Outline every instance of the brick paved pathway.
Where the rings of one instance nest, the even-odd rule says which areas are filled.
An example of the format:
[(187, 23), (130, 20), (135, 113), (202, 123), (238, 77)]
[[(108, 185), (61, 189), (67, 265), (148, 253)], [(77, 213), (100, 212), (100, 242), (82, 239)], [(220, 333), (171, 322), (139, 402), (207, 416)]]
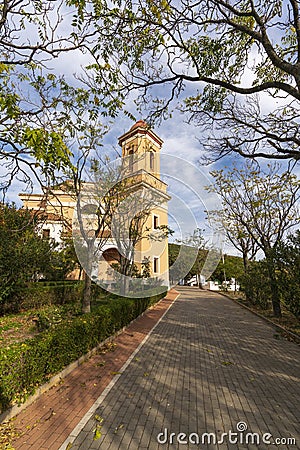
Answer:
[(57, 450), (82, 418), (107, 387), (112, 380), (116, 378), (116, 374), (126, 362), (131, 355), (147, 336), (150, 331), (170, 306), (178, 294), (175, 290), (171, 290), (166, 297), (127, 327), (125, 331), (114, 339), (109, 351), (99, 352), (74, 370), (59, 383), (43, 394), (33, 403), (15, 417), (12, 421), (14, 428), (21, 436), (12, 442), (13, 448), (17, 450)]
[[(113, 450), (212, 448), (229, 449), (300, 448), (299, 423), (300, 374), (299, 348), (296, 344), (280, 338), (275, 330), (260, 319), (230, 300), (217, 294), (200, 291), (195, 288), (180, 288), (181, 295), (175, 302), (97, 408), (90, 411), (90, 418), (76, 430), (72, 450), (106, 449)], [(247, 426), (245, 433), (224, 438), (224, 444), (213, 443), (214, 436), (210, 436), (211, 443), (207, 446), (208, 438), (201, 433), (215, 433), (220, 441), (222, 432), (237, 432), (237, 423), (240, 428)], [(298, 445), (286, 444), (288, 438), (296, 438)], [(178, 438), (183, 441), (190, 439), (190, 444), (176, 444)], [(282, 439), (283, 444), (272, 445), (276, 438)], [(204, 445), (196, 446), (198, 438), (204, 441)], [(72, 440), (74, 436), (66, 441), (61, 450)], [(161, 444), (156, 440), (160, 432)], [(267, 443), (261, 442), (263, 434)], [(237, 437), (240, 443), (233, 443)]]

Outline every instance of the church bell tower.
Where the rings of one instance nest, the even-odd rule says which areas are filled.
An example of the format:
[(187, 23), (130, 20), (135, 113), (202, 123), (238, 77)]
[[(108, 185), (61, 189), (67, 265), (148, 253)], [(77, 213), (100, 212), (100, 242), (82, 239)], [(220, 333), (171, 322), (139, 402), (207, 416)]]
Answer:
[(128, 165), (129, 171), (136, 172), (140, 170), (144, 170), (159, 179), (160, 179), (160, 160), (159, 156), (163, 141), (148, 127), (147, 123), (142, 120), (140, 120), (131, 127), (129, 131), (122, 135), (119, 139), (119, 144), (122, 148), (122, 156)]
[[(139, 190), (146, 189), (154, 199), (148, 219), (145, 225), (145, 229), (150, 233), (158, 233), (162, 226), (168, 226), (168, 201), (171, 199), (167, 193), (167, 184), (161, 180), (160, 167), (160, 152), (163, 142), (161, 138), (151, 130), (145, 121), (139, 120), (124, 134), (119, 139), (119, 144), (122, 149), (122, 156), (126, 170), (133, 183), (133, 189)], [(164, 285), (169, 285), (168, 274), (168, 241), (167, 237), (162, 242), (155, 242), (148, 239), (142, 240), (137, 249), (137, 254), (141, 255), (140, 261), (146, 257), (150, 262), (151, 276), (163, 280)]]

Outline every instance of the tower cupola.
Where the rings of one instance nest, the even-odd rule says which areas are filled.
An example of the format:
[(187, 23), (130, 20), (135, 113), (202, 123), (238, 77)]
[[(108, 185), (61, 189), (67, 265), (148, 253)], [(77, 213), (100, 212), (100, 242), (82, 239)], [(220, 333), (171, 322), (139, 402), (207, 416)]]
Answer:
[(163, 142), (161, 138), (149, 128), (148, 124), (143, 120), (139, 120), (132, 126), (128, 132), (119, 137), (119, 144), (122, 149), (122, 157), (128, 159), (128, 165), (135, 171), (143, 168), (143, 169), (159, 178), (160, 174), (159, 153), (161, 149)]

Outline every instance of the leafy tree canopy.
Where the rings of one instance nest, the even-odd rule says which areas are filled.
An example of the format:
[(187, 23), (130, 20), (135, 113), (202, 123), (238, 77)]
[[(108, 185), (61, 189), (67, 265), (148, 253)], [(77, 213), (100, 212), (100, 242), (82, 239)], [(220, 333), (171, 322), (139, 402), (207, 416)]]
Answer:
[(296, 317), (300, 318), (300, 282), (299, 278), (300, 268), (300, 232), (298, 229), (294, 234), (289, 236), (285, 242), (281, 242), (277, 249), (276, 248), (275, 258), (277, 265), (278, 273), (277, 273), (281, 294), (285, 305)]
[(88, 25), (80, 24), (74, 8), (67, 1), (61, 0), (48, 1), (4, 0), (0, 8), (0, 162), (3, 167), (0, 182), (0, 189), (4, 195), (14, 179), (22, 180), (31, 186), (35, 181), (44, 185), (52, 183), (58, 171), (64, 168), (71, 168), (72, 148), (77, 136), (95, 126), (100, 108), (95, 99), (71, 74), (61, 75), (59, 71), (69, 72), (62, 55), (72, 54), (74, 59), (88, 50), (92, 32)]
[(152, 120), (170, 117), (173, 103), (180, 97), (180, 107), (187, 117), (208, 134), (209, 140), (201, 139), (200, 145), (209, 152), (211, 158), (217, 158), (233, 151), (248, 157), (260, 156), (285, 159), (290, 158), (299, 159), (300, 42), (299, 2), (295, 0), (271, 0), (267, 2), (248, 0), (200, 0), (196, 2), (185, 0), (122, 0), (93, 0), (93, 13), (90, 9), (90, 2), (71, 0), (68, 2), (78, 7), (78, 20), (85, 24), (89, 18), (93, 20), (99, 42), (91, 48), (96, 60), (90, 66), (90, 88), (105, 97), (108, 110), (113, 115), (124, 105), (128, 94), (133, 90), (138, 90), (139, 96), (136, 100), (141, 109), (146, 105)]
[[(265, 171), (257, 165), (249, 161), (243, 168), (223, 169), (211, 172), (214, 178), (214, 185), (210, 188), (220, 195), (223, 208), (221, 212), (213, 212), (226, 230), (228, 235), (233, 235), (232, 244), (235, 240), (251, 238), (255, 245), (266, 254), (272, 248), (277, 246), (291, 228), (299, 224), (300, 218), (299, 204), (300, 194), (300, 182), (296, 176), (288, 171), (280, 173), (278, 164), (269, 164)], [(238, 243), (235, 248), (240, 249)]]
[(211, 276), (211, 280), (216, 280), (220, 282), (229, 281), (233, 278), (238, 282), (242, 280), (244, 273), (243, 261), (240, 257), (231, 255), (225, 255), (219, 262), (217, 267)]
[(51, 246), (48, 240), (44, 240), (36, 234), (37, 218), (32, 216), (30, 212), (26, 210), (19, 210), (13, 205), (1, 205), (0, 210), (0, 303), (4, 302), (12, 296), (20, 286), (29, 281), (33, 281), (37, 275), (43, 273), (41, 272), (48, 267), (51, 251)]
[(261, 250), (265, 257), (271, 286), (273, 307), (275, 316), (281, 316), (279, 287), (277, 283), (274, 255), (274, 251), (288, 232), (295, 226), (299, 225), (300, 217), (299, 205), (300, 193), (300, 183), (296, 176), (287, 171), (280, 174), (278, 164), (268, 165), (267, 170), (263, 171), (252, 162), (248, 162), (244, 168), (239, 170), (235, 167), (230, 170), (223, 170), (212, 172), (215, 180), (212, 188), (219, 194), (222, 200), (223, 208), (222, 212), (215, 212), (216, 217), (225, 229), (228, 236), (232, 236), (231, 242), (239, 249), (243, 251), (243, 257), (248, 255), (250, 248), (243, 248), (241, 244), (250, 240), (256, 248)]

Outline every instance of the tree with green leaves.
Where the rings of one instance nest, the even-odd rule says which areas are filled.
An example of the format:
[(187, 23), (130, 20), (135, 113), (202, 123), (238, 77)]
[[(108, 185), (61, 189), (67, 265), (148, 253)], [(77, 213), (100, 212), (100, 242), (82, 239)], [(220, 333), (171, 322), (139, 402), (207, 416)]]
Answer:
[(42, 238), (37, 232), (39, 223), (41, 219), (37, 216), (33, 216), (28, 210), (18, 209), (15, 205), (1, 204), (0, 207), (0, 304), (1, 310), (5, 303), (9, 301), (17, 292), (20, 287), (24, 287), (28, 282), (37, 280), (47, 270), (51, 260), (53, 248), (51, 242)]
[[(205, 187), (210, 192), (216, 192), (221, 196), (223, 209), (219, 210), (209, 211), (211, 220), (224, 230), (228, 242), (237, 250), (242, 254), (244, 270), (245, 274), (247, 271), (249, 266), (249, 262), (255, 258), (259, 248), (254, 238), (247, 230), (243, 223), (241, 223), (241, 218), (242, 216), (244, 221), (251, 220), (251, 213), (246, 202), (239, 202), (237, 196), (239, 194), (236, 189), (233, 189), (231, 184), (232, 180), (231, 176), (224, 176), (225, 171), (212, 171), (211, 174), (216, 180), (215, 184)], [(237, 178), (238, 177), (237, 170), (235, 170), (232, 174), (236, 173)]]
[(141, 109), (146, 109), (152, 121), (171, 117), (173, 108), (180, 108), (188, 120), (196, 124), (208, 139), (201, 138), (200, 146), (209, 151), (209, 158), (214, 159), (233, 152), (249, 158), (261, 157), (298, 160), (300, 155), (299, 115), (300, 85), (300, 9), (298, 0), (271, 0), (267, 2), (248, 0), (200, 0), (196, 2), (157, 0), (93, 1), (94, 11), (90, 12), (90, 2), (71, 0), (69, 2), (78, 7), (78, 16), (84, 25), (88, 19), (93, 21), (98, 41), (91, 49), (95, 58), (88, 68), (91, 90), (107, 101), (106, 105), (111, 114), (115, 114), (119, 108), (124, 107), (129, 93), (137, 92), (136, 102)]
[(290, 235), (286, 241), (283, 241), (277, 246), (275, 254), (275, 259), (277, 266), (277, 276), (280, 290), (285, 306), (298, 318), (300, 318), (300, 281), (299, 277), (300, 269), (300, 232), (298, 229), (295, 233)]
[(226, 282), (232, 279), (235, 279), (235, 284), (239, 283), (240, 284), (243, 279), (244, 274), (244, 270), (243, 261), (241, 257), (230, 255), (225, 254), (220, 260), (217, 267), (211, 276), (211, 280), (216, 280), (220, 282)]
[[(101, 260), (105, 258), (103, 254), (106, 247), (116, 248), (117, 262), (112, 268), (115, 276), (121, 280), (120, 293), (125, 296), (129, 293), (129, 279), (141, 274), (137, 268), (135, 255), (138, 246), (142, 240), (149, 239), (153, 241), (164, 239), (169, 233), (169, 228), (163, 225), (152, 231), (145, 226), (155, 203), (160, 205), (161, 199), (154, 189), (142, 187), (136, 178), (138, 174), (130, 172), (125, 157), (115, 162), (106, 157), (102, 157), (98, 152), (96, 157), (95, 151), (99, 134), (94, 133), (85, 140), (83, 157), (78, 159), (70, 174), (71, 185), (70, 190), (77, 200), (76, 215), (73, 224), (73, 237), (79, 260), (86, 274), (83, 298), (82, 311), (85, 313), (90, 311), (92, 277), (98, 280)], [(147, 272), (147, 264), (143, 265), (141, 261), (141, 271), (145, 276)]]
[(115, 204), (115, 198), (118, 193), (118, 183), (120, 180), (120, 170), (113, 165), (110, 166), (108, 158), (95, 157), (97, 153), (92, 156), (92, 149), (97, 150), (96, 141), (99, 136), (93, 133), (87, 136), (83, 143), (81, 157), (77, 159), (76, 164), (70, 172), (70, 178), (71, 182), (70, 186), (69, 193), (73, 194), (77, 202), (75, 214), (73, 221), (73, 238), (77, 255), (85, 273), (84, 280), (84, 288), (82, 304), (82, 313), (88, 313), (91, 309), (91, 298), (92, 276), (95, 264), (98, 266), (101, 255), (106, 244), (111, 237), (111, 232), (110, 227)]
[(99, 111), (99, 107), (86, 89), (70, 74), (60, 75), (59, 64), (67, 64), (62, 57), (72, 54), (75, 59), (88, 50), (92, 34), (87, 25), (78, 23), (76, 10), (69, 1), (57, 0), (49, 2), (41, 0), (30, 1), (24, 0), (3, 0), (0, 10), (0, 162), (3, 167), (0, 183), (1, 194), (5, 195), (13, 180), (23, 181), (27, 188), (37, 184), (52, 185), (58, 171), (71, 166), (72, 142), (75, 133), (87, 127), (87, 123), (95, 118)]
[[(116, 185), (114, 192), (114, 197), (115, 203), (113, 209), (111, 224), (112, 237), (119, 252), (118, 271), (121, 276), (116, 276), (120, 279), (121, 287), (121, 295), (129, 295), (130, 289), (130, 278), (134, 277), (143, 278), (147, 278), (149, 285), (154, 283), (159, 285), (160, 280), (156, 281), (147, 277), (141, 275), (149, 273), (150, 267), (147, 268), (147, 257), (139, 260), (144, 242), (148, 240), (153, 252), (153, 246), (157, 246), (159, 254), (162, 250), (167, 237), (174, 232), (167, 225), (163, 224), (158, 226), (153, 230), (149, 222), (151, 219), (151, 211), (155, 208), (163, 206), (165, 202), (165, 198), (156, 189), (151, 186), (151, 181), (146, 176), (142, 184), (140, 181), (140, 175), (139, 171), (128, 174), (123, 157), (122, 181)], [(136, 160), (143, 160), (144, 156), (136, 155)]]
[(289, 230), (300, 222), (299, 200), (300, 196), (300, 183), (296, 176), (289, 172), (280, 172), (277, 164), (268, 166), (266, 171), (261, 170), (258, 166), (248, 162), (243, 169), (220, 170), (212, 172), (214, 179), (213, 189), (219, 194), (223, 205), (223, 211), (217, 217), (225, 228), (228, 234), (234, 234), (237, 223), (239, 227), (239, 233), (246, 239), (251, 239), (258, 249), (262, 251), (265, 256), (269, 277), (274, 315), (281, 317), (280, 296), (276, 273), (276, 266), (274, 258), (274, 251)]
[(202, 288), (201, 275), (202, 269), (207, 256), (207, 248), (206, 248), (208, 241), (206, 241), (204, 237), (203, 232), (200, 228), (196, 228), (190, 236), (177, 242), (186, 247), (191, 247), (196, 250), (195, 260), (189, 272), (189, 276), (191, 277), (195, 275), (197, 280), (197, 284), (199, 288)]

